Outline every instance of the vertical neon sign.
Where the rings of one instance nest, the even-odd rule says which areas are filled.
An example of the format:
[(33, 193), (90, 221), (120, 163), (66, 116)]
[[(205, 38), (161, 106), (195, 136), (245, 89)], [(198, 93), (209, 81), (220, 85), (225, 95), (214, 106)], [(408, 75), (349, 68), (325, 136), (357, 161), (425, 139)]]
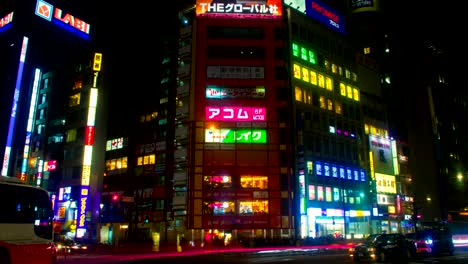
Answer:
[(21, 169), (21, 180), (25, 181), (27, 178), (26, 172), (27, 172), (28, 165), (29, 153), (31, 141), (31, 136), (34, 126), (34, 120), (36, 109), (38, 89), (40, 81), (41, 75), (41, 70), (36, 68), (34, 77), (33, 88), (30, 103), (29, 113), (27, 125), (26, 129), (26, 133), (24, 149), (23, 154), (23, 161)]
[(96, 88), (98, 76), (102, 59), (102, 54), (96, 53), (94, 57), (93, 72), (94, 77), (93, 80), (93, 85), (90, 92), (88, 107), (87, 126), (85, 136), (82, 170), (81, 188), (79, 204), (79, 212), (77, 218), (77, 231), (76, 236), (79, 238), (84, 236), (87, 226), (86, 215), (89, 210), (88, 206), (90, 175), (91, 177), (92, 156), (94, 140), (94, 134), (96, 110), (98, 99), (98, 89)]
[(2, 171), (2, 176), (7, 176), (9, 167), (10, 159), (11, 149), (13, 138), (14, 129), (16, 121), (16, 113), (21, 89), (21, 85), (23, 73), (24, 64), (28, 45), (28, 37), (23, 37), (22, 47), (21, 49), (20, 60), (15, 88), (10, 119), (8, 132), (5, 150)]

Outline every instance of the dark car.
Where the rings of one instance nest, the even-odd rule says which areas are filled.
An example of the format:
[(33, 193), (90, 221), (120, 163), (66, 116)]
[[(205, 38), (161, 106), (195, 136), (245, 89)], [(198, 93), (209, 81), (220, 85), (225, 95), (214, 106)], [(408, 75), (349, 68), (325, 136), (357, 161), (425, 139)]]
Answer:
[(349, 249), (349, 254), (353, 261), (358, 262), (385, 262), (406, 263), (411, 257), (411, 245), (404, 235), (398, 233), (396, 234), (377, 234), (371, 235), (364, 240), (364, 241)]
[(55, 242), (58, 252), (65, 253), (71, 253), (73, 252), (78, 253), (87, 251), (88, 247), (85, 245), (81, 243), (71, 239), (66, 239), (64, 240)]
[(447, 229), (427, 229), (414, 233), (410, 233), (406, 235), (408, 241), (414, 245), (413, 255), (417, 256), (426, 255), (437, 255), (444, 254), (453, 255), (455, 250), (455, 249), (451, 232)]

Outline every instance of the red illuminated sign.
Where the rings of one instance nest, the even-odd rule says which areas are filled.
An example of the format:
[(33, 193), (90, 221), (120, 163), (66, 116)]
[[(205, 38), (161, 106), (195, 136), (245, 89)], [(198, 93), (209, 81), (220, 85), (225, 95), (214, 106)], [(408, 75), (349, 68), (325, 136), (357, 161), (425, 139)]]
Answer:
[(223, 107), (209, 106), (211, 107), (206, 107), (205, 111), (207, 120), (232, 121), (266, 121), (266, 108), (260, 107)]
[(12, 12), (8, 14), (4, 17), (0, 19), (0, 28), (1, 28), (10, 23), (13, 19), (13, 12)]
[(90, 25), (82, 20), (68, 13), (65, 13), (60, 9), (44, 1), (38, 0), (36, 6), (35, 13), (36, 15), (45, 19), (52, 22), (52, 14), (54, 19), (59, 21), (66, 25), (67, 25), (84, 33), (89, 34), (90, 29)]
[(94, 137), (95, 131), (94, 126), (87, 126), (86, 130), (85, 141), (85, 145), (92, 146), (94, 143)]

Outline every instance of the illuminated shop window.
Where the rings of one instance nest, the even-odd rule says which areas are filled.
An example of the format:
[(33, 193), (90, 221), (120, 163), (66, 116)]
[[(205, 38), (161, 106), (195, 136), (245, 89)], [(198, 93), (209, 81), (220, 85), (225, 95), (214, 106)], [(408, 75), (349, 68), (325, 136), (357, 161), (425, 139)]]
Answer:
[(344, 83), (340, 83), (340, 93), (342, 96), (346, 96), (346, 85)]
[(307, 174), (309, 175), (313, 175), (313, 161), (307, 161), (306, 165), (307, 167)]
[(216, 215), (231, 214), (235, 213), (235, 203), (231, 201), (222, 201), (224, 202), (219, 201), (213, 203), (213, 213)]
[(74, 142), (76, 140), (77, 134), (77, 130), (75, 129), (71, 129), (66, 132), (66, 142)]
[(80, 93), (79, 93), (69, 96), (69, 107), (71, 107), (76, 106), (80, 104)]
[(239, 214), (242, 215), (253, 215), (251, 214), (258, 215), (267, 214), (269, 211), (268, 204), (268, 200), (255, 200), (253, 201), (239, 201)]
[(325, 69), (330, 70), (330, 62), (328, 60), (324, 60), (324, 65)]
[(294, 77), (297, 79), (301, 79), (301, 66), (300, 66), (296, 64), (294, 64), (293, 67)]
[(353, 98), (353, 90), (351, 86), (347, 85), (347, 97), (351, 99)]
[(330, 77), (326, 77), (325, 81), (326, 89), (330, 91), (333, 91), (333, 82), (331, 78)]
[(302, 90), (301, 88), (296, 86), (295, 89), (295, 100), (298, 101), (302, 102)]
[(338, 66), (336, 64), (332, 63), (331, 69), (333, 74), (334, 72), (336, 74), (338, 71)]
[(241, 188), (252, 189), (268, 189), (268, 177), (266, 176), (249, 176), (243, 175), (245, 176), (241, 176), (240, 180)]
[(327, 102), (328, 110), (333, 111), (333, 103), (331, 99), (327, 99)]
[(336, 187), (334, 187), (333, 190), (333, 201), (340, 201), (340, 189)]
[(310, 83), (314, 85), (317, 85), (318, 81), (317, 80), (317, 74), (316, 72), (311, 70), (310, 73)]
[(306, 82), (309, 82), (309, 70), (306, 68), (302, 68), (302, 80)]
[(311, 64), (315, 64), (317, 63), (316, 61), (316, 57), (314, 52), (310, 50), (309, 51), (309, 61)]
[(82, 80), (79, 80), (74, 82), (73, 90), (77, 89), (81, 89), (82, 87)]
[(139, 166), (155, 164), (155, 154), (150, 154), (152, 155), (148, 155), (137, 157), (137, 166)]
[(301, 59), (308, 61), (308, 52), (306, 48), (302, 47), (301, 48)]
[(318, 86), (322, 88), (325, 88), (325, 79), (324, 75), (320, 74), (318, 74)]
[(125, 169), (127, 168), (127, 157), (121, 157), (123, 158), (116, 159), (106, 160), (106, 171), (110, 171), (114, 170)]
[(359, 90), (355, 88), (353, 88), (353, 98), (355, 101), (359, 101), (360, 99)]
[(324, 191), (323, 186), (319, 186), (321, 185), (317, 186), (317, 200), (319, 201), (323, 201), (324, 199)]
[(308, 186), (309, 196), (309, 200), (313, 201), (314, 200), (316, 199), (315, 185), (310, 185)]
[(335, 102), (335, 113), (338, 114), (342, 114), (342, 107), (340, 103), (339, 102)]
[(320, 108), (322, 109), (326, 109), (326, 100), (324, 96), (320, 96), (319, 100), (320, 104)]
[(296, 43), (292, 43), (292, 48), (293, 56), (295, 57), (299, 57), (299, 47)]
[(206, 189), (215, 189), (228, 188), (232, 187), (232, 180), (231, 176), (227, 175), (215, 175), (213, 176), (204, 176), (204, 186), (202, 186)]
[(308, 104), (312, 104), (312, 96), (309, 91), (303, 91), (304, 93), (304, 103)]
[(332, 188), (330, 187), (325, 187), (325, 197), (327, 202), (331, 202), (332, 200)]

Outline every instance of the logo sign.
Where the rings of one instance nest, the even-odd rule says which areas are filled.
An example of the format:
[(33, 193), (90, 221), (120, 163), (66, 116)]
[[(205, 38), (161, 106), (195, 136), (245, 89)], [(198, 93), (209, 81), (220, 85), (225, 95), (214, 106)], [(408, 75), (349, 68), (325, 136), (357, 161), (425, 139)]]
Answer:
[(205, 108), (206, 120), (225, 121), (266, 121), (266, 108), (258, 107), (219, 107), (211, 106)]
[(2, 31), (2, 28), (6, 27), (6, 25), (10, 24), (12, 22), (13, 18), (13, 12), (12, 12), (8, 14), (2, 18), (0, 18), (0, 31)]
[(234, 88), (212, 87), (207, 87), (206, 90), (206, 98), (211, 99), (237, 98), (264, 98), (265, 96), (265, 87), (263, 86), (257, 86), (259, 87), (245, 88)]
[(59, 25), (63, 25), (66, 29), (78, 32), (80, 36), (88, 37), (90, 29), (90, 25), (84, 21), (70, 14), (64, 12), (60, 9), (42, 0), (38, 0), (36, 4), (35, 14), (40, 17), (46, 20), (54, 22)]
[(345, 30), (344, 21), (345, 21), (344, 17), (326, 5), (318, 1), (314, 0), (306, 0), (306, 15), (324, 24), (334, 30), (342, 34), (346, 34)]
[(266, 130), (262, 129), (241, 129), (237, 130), (233, 129), (205, 129), (205, 142), (208, 143), (267, 143), (267, 134)]
[(255, 0), (249, 1), (239, 0), (229, 1), (229, 3), (212, 3), (215, 1), (209, 0), (196, 0), (196, 16), (211, 15), (246, 16), (250, 16), (267, 18), (278, 18), (282, 16), (282, 0)]

